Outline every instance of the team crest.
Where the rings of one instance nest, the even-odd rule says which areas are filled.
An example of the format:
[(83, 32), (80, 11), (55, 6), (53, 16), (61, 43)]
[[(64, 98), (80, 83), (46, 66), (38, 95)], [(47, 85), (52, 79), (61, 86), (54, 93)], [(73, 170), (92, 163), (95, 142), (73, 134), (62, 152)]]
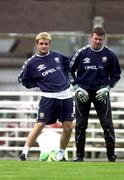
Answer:
[(58, 64), (60, 61), (61, 60), (57, 57), (55, 57), (54, 59)]
[(105, 63), (107, 62), (107, 57), (102, 57), (102, 62)]
[(41, 119), (42, 118), (44, 117), (44, 113), (42, 112), (39, 114)]

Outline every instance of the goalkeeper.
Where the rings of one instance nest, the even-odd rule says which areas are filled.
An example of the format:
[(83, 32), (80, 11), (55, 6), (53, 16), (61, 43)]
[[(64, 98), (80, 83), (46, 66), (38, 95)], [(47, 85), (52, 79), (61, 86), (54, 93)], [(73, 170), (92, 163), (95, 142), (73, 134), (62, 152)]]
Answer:
[(107, 155), (108, 161), (115, 162), (116, 156), (114, 152), (115, 148), (115, 141), (114, 126), (113, 128), (111, 109), (109, 93), (111, 88), (115, 86), (115, 84), (119, 81), (121, 72), (119, 64), (117, 57), (114, 52), (104, 45), (105, 37), (105, 30), (101, 27), (97, 27), (92, 30), (90, 40), (90, 44), (87, 46), (80, 49), (74, 54), (70, 63), (71, 71), (71, 75), (70, 82), (74, 85), (76, 101), (76, 118), (75, 137), (77, 157), (76, 161), (82, 162), (84, 157), (85, 146), (86, 136), (86, 131), (88, 124), (88, 120), (91, 103), (92, 102), (96, 111), (102, 127), (104, 132), (104, 136), (106, 145)]

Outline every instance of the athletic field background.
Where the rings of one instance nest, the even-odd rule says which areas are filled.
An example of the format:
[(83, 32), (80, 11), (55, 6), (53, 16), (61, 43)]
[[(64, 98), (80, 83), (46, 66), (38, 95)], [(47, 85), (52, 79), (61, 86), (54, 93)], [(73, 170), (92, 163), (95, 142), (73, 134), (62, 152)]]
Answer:
[(111, 163), (109, 162), (58, 162), (43, 162), (32, 160), (23, 161), (11, 160), (0, 160), (0, 180), (123, 180), (124, 178), (124, 163), (122, 162)]

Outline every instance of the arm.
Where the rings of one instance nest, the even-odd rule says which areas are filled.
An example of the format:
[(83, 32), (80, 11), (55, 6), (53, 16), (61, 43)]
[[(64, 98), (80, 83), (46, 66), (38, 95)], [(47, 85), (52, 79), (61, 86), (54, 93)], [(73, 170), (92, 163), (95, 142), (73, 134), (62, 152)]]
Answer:
[(18, 77), (18, 82), (21, 83), (22, 83), (22, 85), (29, 89), (32, 88), (37, 87), (36, 84), (35, 80), (30, 77), (30, 72), (27, 61), (26, 63), (23, 64), (25, 65), (23, 65), (20, 73)]
[(110, 76), (109, 81), (107, 86), (98, 90), (96, 93), (97, 95), (96, 94), (96, 99), (99, 101), (104, 101), (108, 95), (111, 88), (115, 86), (118, 81), (119, 81), (121, 72), (118, 60), (116, 56), (114, 54), (111, 60), (110, 69)]
[(77, 78), (76, 73), (80, 64), (81, 56), (80, 52), (81, 52), (82, 49), (81, 49), (76, 52), (78, 53), (75, 53), (71, 60), (70, 65), (70, 69), (69, 78), (70, 82), (74, 87), (76, 97), (83, 103), (87, 102), (89, 98), (88, 92), (84, 89), (80, 87), (79, 87)]
[(71, 59), (70, 57), (69, 69), (70, 67), (69, 71), (70, 69), (69, 76), (70, 83), (74, 86), (78, 84), (77, 79), (77, 73), (76, 73), (78, 69), (78, 67), (80, 63), (81, 57), (81, 53), (80, 55), (81, 50), (79, 49), (72, 57)]
[(121, 71), (120, 67), (119, 62), (116, 56), (114, 54), (112, 61), (111, 59), (110, 73), (110, 77), (109, 84), (108, 84), (111, 88), (115, 86), (116, 85), (120, 78)]
[(68, 78), (69, 74), (68, 76), (70, 69), (69, 67), (70, 59), (70, 58), (62, 55), (61, 58), (62, 56), (62, 62), (61, 60), (62, 64), (63, 71)]

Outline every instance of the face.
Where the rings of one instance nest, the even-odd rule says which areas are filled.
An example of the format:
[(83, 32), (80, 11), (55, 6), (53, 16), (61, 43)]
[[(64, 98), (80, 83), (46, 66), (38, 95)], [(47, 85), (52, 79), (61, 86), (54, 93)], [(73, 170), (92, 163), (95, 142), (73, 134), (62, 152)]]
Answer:
[(105, 36), (104, 38), (104, 36), (100, 36), (95, 33), (91, 36), (91, 42), (90, 40), (92, 49), (97, 50), (101, 49), (104, 43)]
[(38, 55), (39, 54), (42, 55), (46, 55), (48, 53), (50, 46), (50, 41), (48, 40), (41, 39), (37, 42), (36, 46)]

